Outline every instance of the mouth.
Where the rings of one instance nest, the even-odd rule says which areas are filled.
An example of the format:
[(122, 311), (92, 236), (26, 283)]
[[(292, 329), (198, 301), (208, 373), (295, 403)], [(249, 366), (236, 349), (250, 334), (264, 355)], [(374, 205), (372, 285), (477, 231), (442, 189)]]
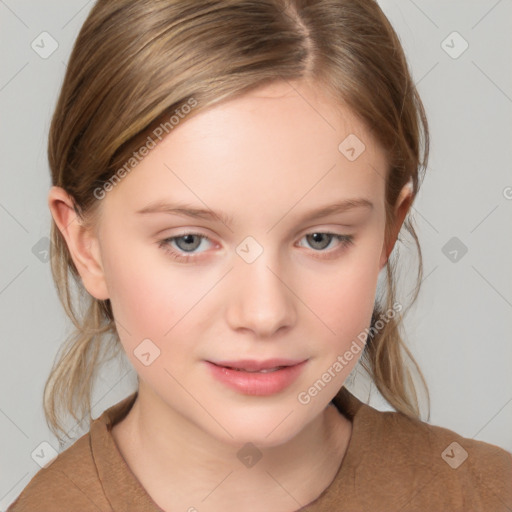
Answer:
[(305, 361), (306, 360), (276, 359), (271, 359), (263, 361), (249, 360), (227, 361), (218, 361), (220, 362), (208, 361), (217, 366), (227, 368), (233, 370), (251, 373), (269, 373), (293, 366), (295, 366)]
[(306, 364), (307, 360), (293, 360), (273, 359), (264, 361), (247, 360), (231, 361), (221, 361), (215, 362), (209, 361), (205, 361), (214, 379), (235, 391), (247, 395), (258, 395), (262, 396), (274, 394), (282, 391), (289, 387), (301, 374)]
[(250, 370), (242, 368), (235, 368), (227, 366), (223, 367), (238, 371), (242, 371), (250, 373), (268, 373), (280, 370), (281, 369), (288, 367), (286, 366), (280, 366), (273, 368), (267, 368), (259, 370)]

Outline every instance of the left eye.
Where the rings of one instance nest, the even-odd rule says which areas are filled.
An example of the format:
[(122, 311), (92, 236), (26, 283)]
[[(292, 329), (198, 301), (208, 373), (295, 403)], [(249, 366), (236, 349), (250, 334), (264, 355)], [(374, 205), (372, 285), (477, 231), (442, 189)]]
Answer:
[[(310, 245), (311, 243), (313, 248), (322, 250), (328, 247), (333, 240), (336, 239), (344, 244), (348, 242), (350, 237), (342, 235), (331, 233), (320, 232), (316, 232), (305, 235), (304, 238), (307, 239)], [(327, 243), (324, 242), (327, 241)]]
[[(175, 259), (179, 261), (188, 261), (194, 258), (195, 250), (201, 246), (202, 241), (211, 241), (207, 236), (197, 233), (187, 233), (182, 235), (167, 238), (159, 242), (159, 246), (171, 255)], [(353, 243), (353, 235), (343, 235), (326, 232), (312, 232), (301, 238), (306, 239), (315, 252), (335, 252), (333, 251), (325, 251), (326, 248), (330, 246), (332, 241), (336, 239), (339, 243), (339, 248), (345, 247)], [(176, 246), (178, 250), (173, 247)]]

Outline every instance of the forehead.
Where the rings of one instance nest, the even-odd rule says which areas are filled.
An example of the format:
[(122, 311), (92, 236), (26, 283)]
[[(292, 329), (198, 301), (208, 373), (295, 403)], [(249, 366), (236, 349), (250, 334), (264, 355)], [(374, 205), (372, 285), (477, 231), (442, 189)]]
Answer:
[(324, 153), (326, 149), (336, 154), (340, 143), (350, 134), (357, 134), (368, 149), (375, 149), (375, 142), (366, 127), (348, 107), (340, 101), (336, 101), (321, 91), (320, 86), (305, 82), (282, 81), (263, 86), (235, 99), (229, 99), (195, 115), (184, 118), (163, 141), (160, 150), (169, 145), (196, 144), (200, 143), (204, 149), (213, 149), (207, 146), (209, 140), (219, 147), (222, 140), (229, 140), (236, 144), (233, 151), (240, 147), (252, 149), (251, 154), (260, 149), (275, 159), (276, 153), (275, 149), (279, 146), (284, 150), (293, 148), (295, 154), (314, 157), (318, 154)]
[(166, 198), (183, 200), (205, 206), (227, 210), (232, 206), (234, 210), (253, 214), (263, 207), (277, 204), (281, 208), (300, 202), (305, 206), (317, 205), (316, 196), (326, 200), (365, 195), (374, 199), (383, 196), (386, 165), (384, 151), (376, 143), (368, 130), (347, 107), (323, 94), (312, 85), (296, 82), (277, 82), (257, 89), (243, 96), (225, 101), (197, 114), (186, 117), (145, 157), (109, 196), (109, 202), (122, 200), (123, 206), (144, 207), (147, 202)]

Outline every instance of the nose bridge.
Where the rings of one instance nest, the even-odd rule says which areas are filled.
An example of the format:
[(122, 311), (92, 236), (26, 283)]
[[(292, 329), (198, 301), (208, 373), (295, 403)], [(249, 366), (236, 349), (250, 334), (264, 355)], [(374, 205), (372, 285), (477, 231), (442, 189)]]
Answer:
[(248, 236), (236, 247), (235, 271), (233, 276), (235, 281), (235, 289), (230, 299), (228, 317), (232, 328), (244, 328), (252, 330), (257, 334), (263, 336), (268, 336), (282, 327), (291, 325), (295, 320), (295, 306), (293, 300), (293, 295), (287, 286), (286, 279), (281, 270), (282, 266), (277, 249), (260, 243), (255, 238)]

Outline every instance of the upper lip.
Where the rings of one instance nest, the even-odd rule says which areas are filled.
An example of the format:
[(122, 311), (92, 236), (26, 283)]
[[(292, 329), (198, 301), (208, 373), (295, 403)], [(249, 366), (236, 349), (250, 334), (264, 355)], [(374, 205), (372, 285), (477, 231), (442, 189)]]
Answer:
[(296, 360), (288, 359), (274, 358), (262, 361), (250, 360), (248, 359), (232, 361), (209, 361), (218, 366), (234, 368), (252, 371), (257, 371), (266, 369), (270, 369), (282, 366), (293, 366), (306, 361), (304, 360)]

